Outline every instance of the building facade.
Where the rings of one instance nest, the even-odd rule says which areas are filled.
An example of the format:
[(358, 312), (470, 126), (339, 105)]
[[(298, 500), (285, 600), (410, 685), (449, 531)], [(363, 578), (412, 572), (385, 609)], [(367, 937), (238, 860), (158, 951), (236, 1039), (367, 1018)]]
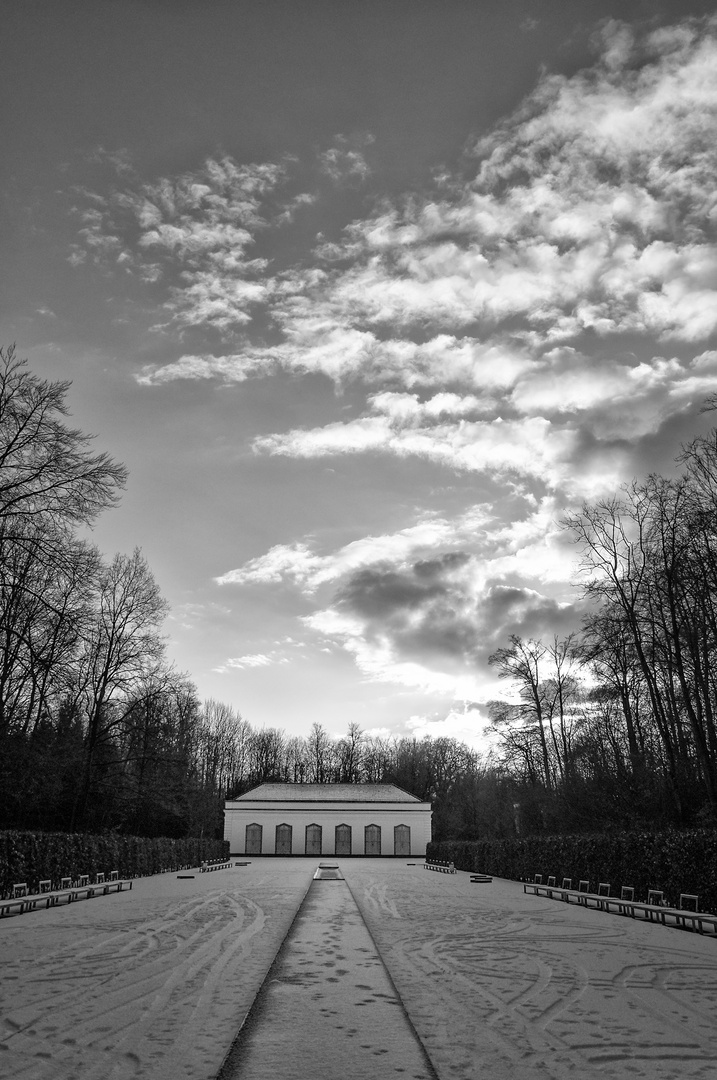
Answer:
[(431, 840), (431, 804), (420, 800), (391, 784), (308, 784), (266, 783), (225, 804), (225, 839), (229, 842), (231, 855), (247, 855), (405, 857), (424, 857), (427, 843)]

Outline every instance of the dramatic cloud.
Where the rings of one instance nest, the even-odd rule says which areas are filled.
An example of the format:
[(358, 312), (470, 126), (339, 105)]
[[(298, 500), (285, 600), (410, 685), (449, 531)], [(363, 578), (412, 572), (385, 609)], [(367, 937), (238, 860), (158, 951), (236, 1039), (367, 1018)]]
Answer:
[(506, 641), (510, 633), (536, 638), (569, 633), (580, 622), (581, 610), (574, 602), (559, 602), (533, 589), (485, 581), (485, 567), (466, 553), (455, 553), (401, 568), (380, 564), (350, 573), (335, 594), (333, 605), (304, 619), (306, 625), (332, 641), (340, 642), (368, 678), (387, 681), (465, 700), (481, 695), (485, 700), (487, 688), (497, 683), (487, 665), (489, 654)]
[[(127, 162), (121, 161), (123, 186), (105, 201), (89, 194), (74, 260), (90, 257), (166, 283), (165, 307), (173, 324), (217, 331), (228, 347), (220, 354), (191, 355), (141, 373), (141, 382), (214, 377), (237, 380), (283, 368), (403, 387), (480, 389), (509, 399), (524, 414), (545, 415), (563, 395), (572, 412), (600, 409), (615, 382), (618, 395), (648, 399), (651, 369), (666, 395), (678, 381), (686, 392), (692, 346), (706, 342), (717, 330), (717, 196), (713, 181), (717, 165), (717, 21), (713, 19), (656, 31), (637, 40), (629, 27), (612, 22), (600, 31), (596, 66), (570, 77), (546, 75), (516, 113), (469, 147), (475, 171), (443, 177), (435, 193), (382, 204), (379, 213), (348, 225), (341, 240), (317, 245), (313, 264), (280, 265), (259, 253), (261, 234), (286, 225), (298, 207), (311, 205), (317, 195), (290, 191), (297, 183), (293, 161), (238, 166), (229, 158), (208, 161), (200, 171), (148, 184), (127, 185)], [(320, 156), (320, 169), (332, 176), (369, 176), (362, 154), (372, 139), (342, 137)], [(665, 370), (662, 349), (644, 357), (625, 355), (619, 342), (626, 334), (687, 349)], [(587, 335), (613, 343), (612, 355), (579, 348)], [(258, 318), (278, 339), (268, 345), (251, 331)], [(703, 389), (694, 383), (682, 402)], [(573, 350), (569, 370), (565, 370), (565, 350)], [(644, 405), (654, 424), (653, 400)], [(558, 380), (567, 392), (555, 397)]]
[(276, 584), (282, 581), (289, 581), (312, 593), (322, 585), (336, 581), (348, 573), (377, 563), (392, 562), (401, 564), (431, 552), (438, 548), (458, 547), (472, 537), (483, 535), (490, 518), (484, 506), (470, 507), (457, 521), (433, 516), (427, 517), (416, 524), (393, 534), (363, 537), (346, 545), (337, 551), (322, 556), (312, 551), (308, 543), (303, 542), (292, 545), (277, 545), (264, 555), (251, 560), (242, 567), (228, 572), (215, 579), (219, 585), (236, 584)]
[[(485, 582), (485, 569), (466, 553), (452, 553), (402, 569), (385, 566), (377, 566), (353, 572), (342, 585), (335, 597), (335, 609), (363, 622), (363, 639), (389, 644), (398, 656), (431, 663), (453, 662), (462, 667), (474, 667), (480, 661), (484, 662), (506, 633), (519, 633), (524, 636), (540, 636), (561, 623), (570, 625), (569, 620), (561, 617), (561, 605), (532, 589)], [(571, 605), (570, 617), (576, 617)]]
[[(261, 207), (288, 180), (292, 165), (238, 167), (229, 162), (209, 163), (201, 175), (158, 183), (135, 197), (123, 196), (142, 226), (133, 252), (160, 252), (165, 259), (181, 254), (183, 283), (166, 300), (175, 321), (209, 326), (225, 335), (227, 352), (187, 355), (137, 376), (144, 383), (212, 377), (236, 382), (284, 369), (325, 375), (340, 385), (356, 379), (369, 389), (366, 413), (346, 422), (258, 438), (256, 450), (301, 458), (365, 452), (422, 457), (457, 469), (544, 476), (550, 487), (594, 494), (628, 475), (630, 462), (615, 441), (640, 439), (717, 389), (717, 373), (709, 346), (717, 331), (717, 191), (717, 20), (692, 21), (638, 38), (625, 24), (608, 23), (596, 38), (597, 64), (570, 77), (546, 75), (520, 108), (489, 134), (473, 141), (463, 174), (443, 177), (434, 194), (382, 202), (380, 212), (347, 226), (341, 240), (317, 245), (313, 263), (274, 269), (266, 259), (245, 256), (261, 231), (277, 225)], [(121, 241), (101, 209), (89, 207), (85, 236), (87, 249), (114, 258)], [(341, 139), (322, 156), (322, 168), (361, 172), (359, 147)], [(275, 333), (270, 345), (251, 334), (251, 320), (258, 312)]]
[[(501, 417), (483, 421), (448, 421), (444, 415), (416, 406), (415, 399), (407, 398), (402, 409), (397, 408), (397, 400), (373, 399), (374, 414), (350, 422), (329, 424), (321, 428), (291, 431), (285, 434), (258, 437), (253, 446), (258, 452), (301, 458), (314, 458), (359, 452), (390, 453), (400, 457), (419, 457), (453, 469), (485, 473), (497, 477), (511, 476), (531, 478), (553, 490), (576, 491), (583, 495), (604, 492), (619, 483), (623, 474), (620, 451), (608, 455), (603, 450), (591, 451), (589, 465), (585, 469), (579, 460), (583, 452), (579, 433), (573, 426), (553, 424), (542, 416), (503, 421)], [(465, 406), (466, 413), (474, 410), (470, 401)]]
[[(239, 166), (229, 157), (177, 177), (141, 183), (121, 160), (115, 193), (102, 199), (85, 191), (78, 242), (71, 261), (142, 280), (157, 299), (155, 323), (175, 351), (135, 374), (142, 386), (209, 379), (228, 384), (292, 373), (299, 400), (316, 374), (330, 380), (346, 402), (330, 416), (296, 410), (281, 431), (264, 428), (251, 445), (256, 454), (276, 460), (412, 459), (444, 468), (446, 478), (481, 483), (480, 509), (432, 514), (419, 507), (404, 530), (360, 538), (331, 552), (318, 536), (299, 536), (216, 578), (220, 586), (297, 587), (318, 606), (304, 621), (308, 630), (349, 651), (365, 675), (444, 693), (476, 694), (489, 652), (513, 633), (536, 637), (575, 629), (580, 617), (567, 587), (574, 564), (554, 522), (566, 507), (615, 490), (633, 474), (643, 446), (717, 389), (717, 17), (641, 33), (612, 21), (595, 34), (595, 64), (572, 75), (545, 74), (524, 102), (491, 131), (470, 139), (461, 163), (415, 193), (396, 198), (383, 192), (370, 136), (338, 138), (309, 165), (292, 160)], [(339, 228), (326, 235), (320, 208), (339, 191), (355, 200)], [(261, 652), (226, 662), (244, 668), (263, 663)]]
[(548, 498), (522, 518), (498, 527), (485, 506), (475, 506), (453, 521), (435, 516), (394, 534), (362, 538), (326, 555), (317, 555), (309, 542), (278, 546), (216, 580), (223, 585), (293, 584), (311, 600), (322, 589), (330, 603), (303, 619), (304, 625), (324, 640), (347, 650), (368, 679), (386, 681), (464, 700), (476, 697), (495, 681), (487, 665), (487, 656), (513, 633), (529, 637), (568, 633), (580, 622), (580, 611), (566, 581), (575, 565), (568, 538), (555, 523), (555, 505)]

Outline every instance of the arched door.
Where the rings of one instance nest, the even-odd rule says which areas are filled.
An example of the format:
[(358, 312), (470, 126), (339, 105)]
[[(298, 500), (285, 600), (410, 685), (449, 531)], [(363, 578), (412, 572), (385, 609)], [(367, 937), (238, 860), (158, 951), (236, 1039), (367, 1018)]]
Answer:
[(306, 846), (305, 850), (307, 855), (321, 855), (322, 851), (322, 826), (315, 824), (311, 824), (306, 827)]
[(343, 824), (336, 826), (335, 832), (335, 853), (337, 856), (344, 855), (344, 856), (351, 855), (352, 837), (352, 833), (351, 826)]
[(292, 851), (292, 826), (288, 824), (279, 824), (276, 828), (275, 851), (276, 855), (291, 855)]
[(364, 853), (368, 856), (381, 856), (381, 827), (377, 825), (372, 824), (365, 827), (365, 838)]
[(398, 825), (394, 827), (394, 854), (397, 856), (410, 856), (411, 852), (410, 845), (410, 828), (406, 825)]
[(253, 823), (246, 826), (246, 832), (245, 853), (249, 855), (257, 855), (261, 854), (262, 846), (262, 825)]

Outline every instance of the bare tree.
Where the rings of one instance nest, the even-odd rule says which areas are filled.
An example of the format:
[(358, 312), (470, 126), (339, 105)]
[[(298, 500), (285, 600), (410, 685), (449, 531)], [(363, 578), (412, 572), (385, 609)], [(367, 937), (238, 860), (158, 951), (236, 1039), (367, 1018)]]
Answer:
[(99, 555), (95, 548), (69, 537), (62, 538), (62, 558), (51, 564), (43, 557), (48, 547), (30, 530), (24, 529), (23, 543), (2, 542), (0, 526), (0, 734), (11, 729), (30, 733), (70, 689), (83, 632), (87, 625), (99, 564)]
[(328, 734), (320, 723), (314, 722), (311, 727), (310, 733), (307, 739), (307, 761), (308, 767), (307, 782), (324, 783), (332, 779), (334, 760), (334, 747)]
[(229, 797), (229, 793), (242, 789), (250, 769), (252, 731), (250, 725), (230, 706), (211, 698), (204, 702), (201, 747), (199, 755), (200, 771), (203, 783)]
[(95, 609), (85, 637), (78, 664), (77, 697), (82, 703), (86, 721), (85, 760), (82, 778), (78, 789), (77, 814), (82, 816), (90, 789), (93, 763), (99, 744), (109, 739), (122, 721), (125, 708), (142, 682), (161, 669), (165, 645), (159, 629), (168, 611), (168, 607), (140, 550), (136, 548), (131, 556), (117, 555), (99, 574)]
[(275, 728), (263, 728), (252, 733), (249, 752), (250, 768), (249, 776), (253, 784), (280, 781), (284, 779), (285, 751), (285, 737), (282, 730)]
[[(695, 445), (686, 456), (689, 472), (675, 480), (653, 475), (624, 489), (622, 498), (586, 506), (566, 521), (581, 549), (588, 577), (585, 592), (600, 604), (599, 620), (620, 626), (629, 637), (629, 648), (650, 704), (650, 720), (659, 733), (678, 818), (683, 818), (685, 799), (691, 804), (695, 781), (702, 784), (713, 813), (717, 817), (717, 726), (713, 707), (717, 688), (716, 644), (717, 640), (717, 501), (709, 486), (715, 474), (709, 458), (711, 442)], [(602, 655), (608, 656), (608, 669), (615, 673), (620, 660), (611, 647), (600, 649), (600, 621), (588, 623), (588, 641), (598, 664)], [(623, 707), (634, 761), (639, 755), (638, 735), (630, 711), (623, 670)]]
[(489, 657), (489, 664), (497, 668), (499, 678), (512, 681), (516, 685), (521, 702), (514, 714), (524, 727), (535, 732), (539, 743), (542, 768), (542, 780), (549, 791), (553, 786), (553, 776), (546, 728), (545, 705), (542, 684), (541, 662), (546, 655), (546, 648), (540, 641), (526, 640), (512, 634), (509, 647), (499, 649)]
[(339, 776), (340, 782), (349, 783), (357, 783), (360, 778), (362, 764), (361, 760), (364, 737), (360, 724), (351, 721), (346, 735), (339, 742), (337, 748)]
[(89, 523), (101, 511), (115, 503), (126, 480), (126, 470), (104, 453), (94, 454), (88, 449), (93, 437), (67, 426), (64, 421), (68, 411), (65, 401), (70, 382), (48, 382), (30, 373), (24, 360), (17, 359), (14, 346), (0, 351), (0, 519), (33, 519), (50, 515), (66, 521)]

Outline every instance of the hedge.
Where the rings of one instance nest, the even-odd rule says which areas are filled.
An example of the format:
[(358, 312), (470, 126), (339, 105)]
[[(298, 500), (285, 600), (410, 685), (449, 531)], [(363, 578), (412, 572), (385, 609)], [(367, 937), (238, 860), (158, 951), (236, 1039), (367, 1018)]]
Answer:
[(622, 885), (635, 887), (635, 899), (645, 900), (649, 889), (662, 889), (668, 905), (678, 905), (680, 893), (698, 894), (700, 911), (717, 912), (717, 830), (700, 829), (654, 833), (637, 832), (609, 834), (540, 836), (490, 841), (448, 841), (428, 844), (426, 858), (450, 861), (459, 869), (523, 881), (532, 880), (535, 874), (542, 874), (544, 883), (551, 874), (560, 885), (564, 877), (572, 878), (574, 888), (580, 879), (589, 881), (591, 891), (597, 891), (598, 882), (609, 882), (612, 895), (619, 895)]
[(119, 872), (120, 878), (133, 878), (200, 864), (204, 860), (228, 858), (229, 846), (226, 841), (202, 838), (148, 838), (110, 834), (85, 834), (0, 831), (0, 896), (8, 898), (15, 883), (26, 883), (31, 891), (37, 891), (39, 881), (49, 879), (57, 885), (62, 877), (76, 878), (83, 874)]

